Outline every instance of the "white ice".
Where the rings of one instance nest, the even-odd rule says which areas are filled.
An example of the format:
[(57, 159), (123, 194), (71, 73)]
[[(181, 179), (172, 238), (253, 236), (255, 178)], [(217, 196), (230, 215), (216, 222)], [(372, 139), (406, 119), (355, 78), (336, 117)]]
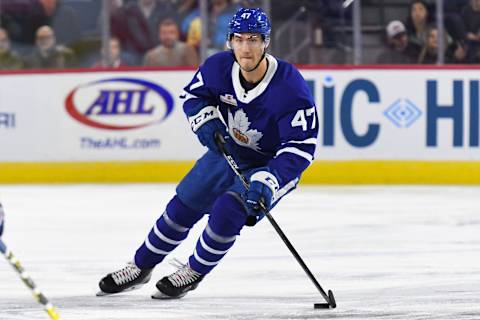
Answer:
[[(275, 218), (325, 290), (332, 289), (339, 307), (328, 310), (313, 310), (313, 304), (324, 300), (266, 219), (259, 226), (244, 229), (236, 244), (216, 269), (202, 282), (197, 290), (178, 301), (157, 301), (150, 298), (157, 280), (174, 269), (166, 261), (158, 266), (151, 282), (138, 291), (101, 298), (95, 296), (99, 279), (107, 273), (125, 265), (141, 242), (174, 193), (174, 185), (158, 184), (132, 184), (128, 185), (44, 185), (24, 186), (0, 185), (0, 199), (6, 212), (6, 226), (3, 239), (48, 298), (56, 305), (63, 320), (243, 319), (480, 319), (480, 187), (380, 186), (331, 186), (315, 187), (303, 186), (285, 198), (273, 212)], [(4, 258), (0, 260), (0, 320), (39, 320), (48, 318)], [(187, 239), (171, 256), (186, 261), (206, 221), (202, 219)]]

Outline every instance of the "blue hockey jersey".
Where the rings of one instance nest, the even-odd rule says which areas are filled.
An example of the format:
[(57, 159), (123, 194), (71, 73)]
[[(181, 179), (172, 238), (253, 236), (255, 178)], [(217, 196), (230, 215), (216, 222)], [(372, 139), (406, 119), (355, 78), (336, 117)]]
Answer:
[(287, 62), (279, 60), (267, 54), (268, 68), (264, 77), (256, 87), (248, 91), (243, 88), (240, 81), (240, 68), (231, 52), (227, 51), (212, 55), (200, 66), (192, 80), (185, 88), (181, 97), (184, 101), (183, 107), (185, 112), (202, 104), (206, 106), (217, 106), (232, 138), (236, 145), (234, 155), (240, 162), (248, 167), (268, 166), (278, 179), (280, 189), (288, 183), (296, 183), (302, 173), (313, 160), (317, 142), (318, 128), (318, 122), (315, 104), (305, 81), (296, 68)]

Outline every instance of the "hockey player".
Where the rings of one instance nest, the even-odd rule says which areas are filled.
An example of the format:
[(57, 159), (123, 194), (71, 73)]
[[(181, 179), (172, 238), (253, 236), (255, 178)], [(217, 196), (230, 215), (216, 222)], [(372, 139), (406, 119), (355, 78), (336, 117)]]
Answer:
[[(270, 40), (270, 23), (263, 10), (240, 8), (230, 22), (227, 43), (230, 50), (216, 54), (207, 59), (195, 74), (192, 81), (185, 87), (181, 99), (192, 130), (208, 150), (177, 186), (175, 195), (168, 204), (165, 211), (156, 222), (144, 242), (135, 253), (134, 260), (125, 267), (106, 276), (100, 282), (100, 295), (116, 293), (137, 288), (149, 281), (153, 268), (158, 264), (187, 237), (189, 231), (205, 214), (209, 214), (208, 222), (187, 262), (179, 266), (178, 270), (157, 282), (153, 298), (179, 298), (197, 287), (202, 280), (220, 261), (231, 248), (246, 223), (247, 216), (254, 216), (258, 222), (264, 215), (259, 208), (262, 201), (268, 210), (272, 209), (280, 199), (295, 188), (302, 173), (312, 163), (317, 142), (318, 124), (314, 102), (305, 81), (295, 67), (266, 53)], [(227, 149), (233, 154), (250, 183), (250, 188), (248, 192), (221, 155), (214, 140), (215, 131), (225, 135)]]

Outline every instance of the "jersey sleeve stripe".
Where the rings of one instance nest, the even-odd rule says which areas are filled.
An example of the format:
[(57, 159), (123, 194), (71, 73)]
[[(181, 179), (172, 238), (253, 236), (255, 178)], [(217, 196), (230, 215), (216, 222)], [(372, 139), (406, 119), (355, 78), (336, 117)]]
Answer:
[(294, 178), (296, 179), (292, 180), (289, 182), (278, 191), (274, 196), (272, 200), (272, 204), (276, 202), (291, 190), (296, 187), (297, 184), (299, 180), (299, 178)]
[(301, 141), (293, 140), (283, 143), (284, 144), (312, 144), (316, 145), (318, 140), (317, 138), (311, 138)]
[(276, 156), (286, 152), (290, 153), (295, 154), (305, 159), (311, 163), (313, 161), (313, 157), (312, 155), (297, 148), (293, 147), (287, 147), (277, 151)]

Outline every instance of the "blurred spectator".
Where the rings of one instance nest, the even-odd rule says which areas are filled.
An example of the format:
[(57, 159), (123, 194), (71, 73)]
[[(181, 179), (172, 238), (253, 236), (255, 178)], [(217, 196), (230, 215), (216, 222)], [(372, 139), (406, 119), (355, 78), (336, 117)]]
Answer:
[(182, 0), (177, 7), (177, 11), (179, 19), (179, 23), (181, 35), (181, 38), (186, 39), (187, 34), (191, 24), (194, 19), (198, 19), (200, 14), (199, 11), (199, 4), (197, 0)]
[(462, 42), (458, 42), (453, 43), (451, 46), (450, 50), (447, 50), (449, 60), (445, 62), (447, 63), (452, 63), (463, 64), (468, 62), (467, 59), (468, 47)]
[[(245, 8), (257, 8), (262, 7), (263, 1), (264, 0), (234, 0), (231, 2)], [(315, 1), (317, 0), (313, 0)]]
[(409, 15), (405, 24), (410, 40), (411, 41), (422, 47), (425, 45), (427, 38), (428, 26), (431, 19), (429, 12), (428, 5), (424, 0), (414, 0), (410, 3), (409, 10)]
[(470, 0), (444, 0), (444, 20), (445, 28), (448, 33), (455, 41), (459, 41), (464, 42), (466, 38), (465, 24), (462, 19), (462, 11), (464, 7), (468, 4)]
[(479, 56), (480, 42), (480, 0), (470, 0), (470, 3), (463, 9), (462, 14), (463, 21), (465, 25), (466, 39), (468, 45), (467, 58), (467, 62), (472, 63), (479, 62), (480, 60)]
[(209, 14), (209, 24), (208, 28), (209, 32), (209, 36), (211, 43), (209, 47), (215, 51), (220, 51), (225, 49), (226, 43), (226, 36), (228, 32), (228, 26), (231, 19), (233, 15), (237, 10), (237, 6), (231, 4), (229, 0), (212, 0), (210, 9)]
[(43, 10), (39, 8), (38, 0), (25, 0), (21, 1), (9, 0), (1, 0), (0, 5), (1, 21), (2, 27), (6, 29), (12, 42), (16, 45), (22, 47), (31, 47), (34, 42), (36, 30), (42, 25), (46, 24), (46, 18), (43, 14)]
[(80, 39), (81, 34), (79, 24), (78, 16), (74, 10), (61, 2), (60, 0), (0, 0), (0, 6), (1, 20), (2, 24), (8, 31), (12, 41), (17, 48), (26, 50), (31, 48), (35, 41), (35, 35), (38, 28), (44, 25), (50, 25), (57, 34), (57, 42), (68, 45)]
[(20, 69), (23, 67), (23, 63), (20, 57), (16, 53), (11, 50), (11, 44), (6, 30), (0, 27), (0, 70), (7, 70)]
[(36, 37), (36, 49), (29, 55), (25, 59), (25, 64), (26, 68), (69, 68), (75, 66), (75, 56), (72, 50), (62, 45), (57, 45), (53, 29), (49, 26), (42, 26), (37, 30)]
[(197, 0), (184, 0), (178, 5), (177, 11), (179, 16), (180, 26), (180, 30), (181, 34), (180, 38), (185, 40), (187, 44), (193, 46), (198, 52), (199, 50), (201, 38), (201, 22), (199, 10), (199, 4)]
[[(128, 33), (127, 28), (125, 24), (126, 18), (126, 10), (123, 4), (123, 0), (106, 0), (110, 2), (110, 29), (111, 35), (116, 37), (123, 43), (125, 43)], [(97, 25), (97, 33), (101, 34), (102, 30), (103, 20), (103, 15), (101, 12), (98, 16)]]
[(377, 63), (384, 64), (403, 64), (416, 63), (420, 52), (421, 47), (410, 41), (404, 25), (401, 21), (395, 20), (389, 23), (386, 29), (387, 43), (388, 47), (377, 57)]
[(173, 4), (167, 0), (160, 1), (152, 0), (138, 0), (129, 3), (125, 6), (115, 11), (117, 25), (112, 26), (112, 34), (120, 39), (125, 50), (130, 53), (139, 61), (149, 49), (155, 47), (158, 43), (157, 31), (160, 22), (167, 18), (171, 18), (176, 19), (177, 15)]
[[(439, 52), (438, 41), (439, 34), (438, 30), (436, 26), (429, 26), (427, 33), (427, 39), (426, 43), (419, 56), (418, 63), (425, 64), (433, 64), (437, 63), (438, 56)], [(445, 63), (461, 63), (465, 61), (466, 56), (466, 52), (462, 46), (458, 46), (455, 42), (450, 42), (448, 37), (445, 33), (444, 37), (445, 49), (444, 57)]]
[(180, 27), (180, 31), (185, 35), (191, 20), (195, 17), (199, 15), (199, 4), (197, 0), (182, 0), (177, 4), (176, 10), (178, 15), (178, 19)]
[(192, 20), (189, 26), (188, 31), (186, 37), (186, 43), (190, 45), (198, 51), (199, 51), (200, 43), (202, 39), (201, 30), (201, 21), (200, 17), (196, 17), (196, 18)]
[(159, 33), (160, 45), (146, 53), (144, 60), (144, 66), (197, 66), (199, 63), (199, 59), (197, 53), (193, 47), (179, 40), (179, 27), (173, 19), (166, 19), (159, 25)]
[(81, 33), (79, 23), (79, 18), (76, 12), (72, 8), (67, 6), (60, 0), (38, 0), (39, 9), (43, 12), (47, 20), (45, 24), (51, 26), (55, 34), (56, 40), (59, 44), (71, 45), (80, 39)]
[[(318, 47), (325, 47), (332, 48), (337, 46), (342, 47), (351, 46), (347, 37), (345, 30), (351, 27), (352, 5), (347, 8), (343, 8), (343, 0), (299, 0), (295, 1), (275, 0), (270, 0), (271, 8), (272, 24), (277, 26), (275, 30), (300, 10), (302, 6), (306, 8), (306, 15), (313, 31), (313, 44)], [(275, 50), (288, 46), (287, 41), (280, 43), (275, 43)], [(290, 32), (285, 32), (287, 37)]]
[[(208, 46), (209, 50), (208, 55), (225, 49), (226, 45), (226, 36), (228, 32), (228, 25), (231, 19), (231, 18), (238, 8), (238, 5), (229, 0), (211, 0), (209, 3), (209, 22), (207, 27), (207, 31), (209, 35), (208, 39), (209, 43)], [(197, 49), (199, 48), (201, 37), (201, 22), (198, 1), (188, 0), (183, 0), (179, 6), (181, 32), (184, 37), (186, 42)]]
[[(133, 63), (126, 54), (122, 54), (121, 45), (119, 39), (115, 38), (111, 38), (109, 42), (109, 49), (110, 59), (106, 59), (106, 54), (102, 49), (102, 59), (96, 62), (92, 67), (97, 68), (105, 67), (112, 68), (116, 68), (133, 65)], [(108, 60), (111, 62), (108, 64)]]
[[(225, 49), (226, 41), (226, 36), (228, 32), (228, 25), (233, 15), (237, 11), (237, 6), (228, 0), (211, 0), (209, 3), (209, 22), (207, 28), (209, 36), (209, 55)], [(200, 14), (197, 1), (184, 0), (180, 7), (183, 13), (183, 17), (181, 21), (181, 29), (185, 37), (187, 43), (198, 49), (201, 37), (201, 25)]]

